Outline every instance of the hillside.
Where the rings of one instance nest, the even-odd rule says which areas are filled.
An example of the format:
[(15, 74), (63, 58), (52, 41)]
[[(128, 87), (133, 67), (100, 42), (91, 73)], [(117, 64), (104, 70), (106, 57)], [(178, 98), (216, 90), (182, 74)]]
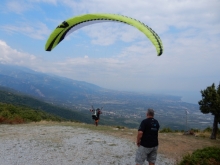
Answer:
[(40, 100), (23, 94), (14, 90), (2, 87), (0, 87), (0, 102), (10, 104), (18, 108), (23, 107), (30, 108), (31, 110), (40, 111), (41, 111), (58, 116), (65, 119), (70, 120), (85, 122), (86, 122), (90, 121), (86, 115), (82, 115), (81, 113), (64, 108), (52, 105), (48, 103), (46, 103)]
[(0, 124), (20, 124), (30, 122), (38, 122), (43, 120), (50, 121), (64, 121), (66, 120), (62, 118), (54, 115), (52, 115), (43, 111), (38, 110), (34, 110), (28, 107), (20, 106), (17, 105), (17, 106), (11, 104), (3, 103), (0, 102)]
[(6, 65), (0, 64), (0, 85), (3, 86), (14, 89), (23, 93), (39, 98), (43, 99), (48, 102), (59, 105), (70, 107), (76, 106), (84, 103), (88, 104), (89, 102), (87, 95), (98, 95), (101, 88), (93, 84), (88, 83), (81, 81), (72, 80), (67, 78), (36, 72), (27, 68), (16, 66)]
[[(21, 113), (21, 114), (28, 113), (34, 111), (35, 115), (42, 119), (47, 120), (47, 116), (53, 115), (52, 119), (53, 118), (58, 118), (58, 120), (68, 120), (81, 122), (86, 123), (93, 123), (89, 109), (86, 111), (77, 111), (73, 109), (70, 109), (51, 104), (24, 94), (15, 90), (3, 87), (0, 86), (0, 108), (6, 106), (13, 107), (19, 111), (23, 109)], [(113, 118), (104, 114), (104, 116), (101, 116), (101, 119), (99, 123), (102, 125), (115, 125), (113, 126), (121, 125), (125, 125), (129, 127), (135, 127), (139, 124), (137, 123), (131, 123), (125, 124), (126, 118)], [(26, 110), (28, 109), (29, 111)]]

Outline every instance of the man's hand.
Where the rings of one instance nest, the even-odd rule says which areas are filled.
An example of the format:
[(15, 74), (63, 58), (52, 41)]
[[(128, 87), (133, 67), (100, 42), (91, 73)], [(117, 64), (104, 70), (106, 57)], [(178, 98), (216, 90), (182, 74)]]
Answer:
[(138, 148), (140, 145), (141, 139), (143, 135), (143, 132), (142, 131), (138, 131), (136, 145), (137, 143)]

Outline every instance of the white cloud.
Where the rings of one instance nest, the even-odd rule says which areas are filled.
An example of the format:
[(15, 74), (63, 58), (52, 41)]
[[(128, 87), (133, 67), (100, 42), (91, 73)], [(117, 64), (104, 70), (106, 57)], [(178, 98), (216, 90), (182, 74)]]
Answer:
[(42, 3), (46, 3), (50, 4), (57, 5), (58, 1), (59, 0), (30, 0), (28, 1), (32, 3), (35, 2)]
[[(19, 0), (21, 1), (7, 1), (6, 6), (7, 10), (12, 11), (10, 12), (14, 12), (20, 14), (24, 12), (25, 11), (29, 10), (31, 7), (31, 5), (27, 3), (23, 2), (25, 1)], [(6, 10), (5, 8), (4, 10)]]
[[(115, 0), (110, 1), (106, 0), (89, 0), (91, 1), (84, 0), (76, 2), (71, 0), (64, 0), (63, 3), (68, 7), (72, 8), (74, 15), (85, 13), (111, 13), (122, 14), (130, 16), (145, 22), (146, 24), (150, 23), (151, 25), (155, 25), (156, 28), (161, 28), (158, 26), (166, 26), (171, 23), (175, 26), (192, 24), (198, 26), (198, 22), (205, 24), (206, 21), (212, 22), (214, 23), (216, 19), (219, 19), (218, 12), (220, 6), (220, 2), (217, 0), (212, 0), (208, 2), (205, 0), (198, 1), (184, 0), (178, 1), (180, 0), (175, 0), (169, 1), (171, 0), (148, 1), (138, 0), (134, 2), (133, 0), (123, 0), (119, 1)], [(203, 18), (202, 20), (198, 20), (198, 18)]]
[(0, 11), (8, 13), (9, 12), (13, 13), (22, 14), (29, 11), (36, 11), (36, 9), (40, 9), (39, 8), (38, 4), (43, 3), (51, 4), (56, 6), (58, 2), (57, 0), (9, 0), (11, 1), (6, 0), (2, 0), (0, 5), (0, 9), (3, 9)]
[(33, 22), (31, 23), (19, 23), (19, 24), (15, 26), (16, 25), (8, 25), (0, 26), (0, 28), (7, 32), (12, 33), (20, 33), (24, 35), (28, 36), (35, 39), (45, 39), (45, 36), (48, 36), (51, 32), (48, 28), (46, 24), (39, 22)]
[(25, 64), (31, 65), (32, 62), (36, 60), (36, 56), (28, 54), (28, 53), (21, 52), (15, 49), (13, 49), (9, 46), (4, 41), (0, 40), (0, 53), (1, 51), (0, 58), (0, 62), (3, 63), (8, 64), (23, 65), (27, 65)]

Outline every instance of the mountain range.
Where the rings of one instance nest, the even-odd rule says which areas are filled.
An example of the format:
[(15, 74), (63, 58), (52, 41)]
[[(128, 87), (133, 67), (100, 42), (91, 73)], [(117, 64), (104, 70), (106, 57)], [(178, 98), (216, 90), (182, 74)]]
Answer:
[[(204, 126), (210, 125), (210, 116), (208, 117), (209, 121), (204, 115), (200, 113), (198, 105), (184, 102), (182, 102), (180, 96), (165, 95), (153, 94), (139, 93), (123, 91), (109, 90), (87, 82), (74, 80), (54, 75), (37, 72), (30, 69), (18, 66), (13, 66), (0, 64), (0, 86), (11, 88), (22, 93), (43, 101), (52, 105), (61, 106), (70, 110), (80, 111), (86, 114), (93, 104), (94, 108), (100, 107), (104, 107), (103, 112), (103, 117), (110, 123), (120, 120), (119, 124), (132, 127), (137, 127), (140, 121), (145, 117), (146, 109), (151, 108), (155, 109), (157, 117), (161, 122), (164, 127), (168, 126), (174, 129), (183, 129), (188, 126), (189, 127), (201, 127), (200, 122), (206, 123)], [(188, 122), (186, 126), (186, 109), (190, 114), (188, 117)]]

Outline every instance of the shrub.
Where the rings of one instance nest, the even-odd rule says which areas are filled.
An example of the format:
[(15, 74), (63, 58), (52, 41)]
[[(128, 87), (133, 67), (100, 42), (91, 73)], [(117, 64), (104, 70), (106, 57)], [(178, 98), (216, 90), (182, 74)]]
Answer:
[(219, 165), (220, 163), (220, 148), (214, 147), (207, 147), (203, 149), (199, 149), (193, 152), (191, 155), (189, 154), (183, 157), (182, 161), (177, 165)]
[(168, 127), (167, 129), (166, 127), (164, 128), (158, 132), (162, 133), (167, 133), (174, 132)]
[(12, 115), (11, 115), (10, 111), (6, 110), (5, 110), (1, 112), (0, 115), (1, 117), (6, 118), (11, 118)]
[(210, 127), (208, 127), (204, 129), (203, 132), (212, 132), (212, 128)]
[(195, 129), (191, 128), (191, 132), (192, 130), (195, 134), (195, 131), (197, 133), (201, 131), (199, 129)]
[(53, 115), (47, 113), (39, 110), (34, 110), (28, 107), (21, 106), (8, 104), (2, 103), (0, 101), (0, 124), (7, 124), (5, 123), (12, 124), (19, 124), (27, 122), (33, 122), (31, 121), (37, 122), (42, 120), (46, 120), (59, 121), (63, 120), (63, 119)]
[(125, 127), (123, 126), (116, 126), (116, 128), (121, 129), (125, 129)]
[(5, 120), (5, 118), (1, 116), (0, 117), (0, 123), (3, 123)]

